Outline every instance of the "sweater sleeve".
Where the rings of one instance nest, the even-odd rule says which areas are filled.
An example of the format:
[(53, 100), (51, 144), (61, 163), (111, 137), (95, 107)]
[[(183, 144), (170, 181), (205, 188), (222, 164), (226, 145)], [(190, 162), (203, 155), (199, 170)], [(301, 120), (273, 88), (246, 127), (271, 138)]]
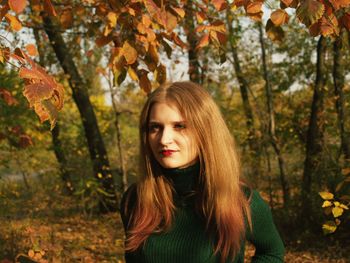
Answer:
[(253, 190), (252, 194), (251, 207), (252, 231), (248, 233), (247, 239), (254, 245), (256, 249), (255, 254), (252, 260), (252, 263), (277, 263), (284, 262), (284, 254), (285, 252), (283, 243), (279, 234), (273, 221), (272, 214), (269, 207), (261, 197), (257, 191)]

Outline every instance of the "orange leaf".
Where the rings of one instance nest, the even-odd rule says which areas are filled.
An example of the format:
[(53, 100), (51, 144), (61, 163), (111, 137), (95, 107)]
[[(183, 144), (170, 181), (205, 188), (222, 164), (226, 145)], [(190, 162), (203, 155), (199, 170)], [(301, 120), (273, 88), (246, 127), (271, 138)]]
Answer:
[(51, 2), (51, 0), (44, 0), (44, 9), (49, 15), (53, 16), (57, 16), (57, 14)]
[(27, 1), (25, 0), (9, 0), (8, 2), (10, 9), (17, 13), (18, 14), (22, 12), (25, 8), (27, 4)]
[(278, 43), (281, 42), (284, 36), (284, 32), (281, 27), (279, 27), (275, 26), (273, 22), (272, 22), (270, 18), (267, 22), (266, 27), (266, 33), (269, 38), (273, 41)]
[(197, 46), (196, 45), (196, 49), (197, 49), (207, 46), (209, 43), (209, 34), (205, 34), (200, 40)]
[(151, 0), (144, 0), (144, 3), (147, 10), (152, 17), (157, 17), (160, 12), (160, 8)]
[(147, 27), (149, 27), (151, 24), (152, 23), (150, 17), (147, 15), (142, 15), (142, 23)]
[(172, 14), (171, 13), (164, 10), (159, 14), (159, 18), (161, 23), (165, 28), (168, 32), (174, 31), (173, 30), (177, 25), (177, 18)]
[(44, 83), (40, 82), (41, 83), (37, 83), (26, 85), (24, 89), (23, 94), (27, 99), (30, 105), (30, 107), (32, 107), (37, 103), (43, 100), (45, 100), (51, 98), (53, 94), (53, 88), (50, 86)]
[(197, 12), (196, 15), (197, 20), (200, 25), (206, 18), (206, 14), (203, 12)]
[(218, 21), (215, 21), (210, 25), (209, 30), (211, 31), (215, 31), (219, 32), (224, 33), (226, 32), (226, 28), (224, 23), (222, 21), (216, 20)]
[(350, 3), (350, 0), (329, 0), (329, 1), (333, 6), (335, 10), (337, 10), (341, 8), (349, 7)]
[(13, 30), (16, 31), (17, 31), (21, 30), (22, 26), (19, 20), (15, 17), (9, 14), (6, 14), (5, 17), (8, 22)]
[(253, 14), (260, 13), (261, 11), (262, 6), (262, 2), (251, 2), (245, 7), (246, 9), (247, 14)]
[(248, 0), (234, 0), (234, 6), (239, 7), (247, 5), (247, 3), (250, 1)]
[(38, 54), (38, 52), (36, 46), (33, 44), (27, 44), (29, 45), (25, 45), (27, 46), (25, 47), (27, 51), (30, 56), (37, 56)]
[(5, 101), (8, 106), (17, 105), (18, 103), (18, 102), (12, 95), (9, 91), (3, 88), (0, 88), (0, 97)]
[(127, 63), (128, 64), (132, 64), (137, 60), (138, 54), (135, 48), (130, 45), (127, 41), (125, 41), (122, 48), (122, 52), (124, 56)]
[(281, 0), (282, 3), (287, 7), (288, 7), (292, 4), (293, 0)]
[(221, 11), (225, 9), (227, 6), (227, 4), (225, 0), (212, 0), (211, 2), (214, 6), (217, 11)]
[(309, 26), (317, 22), (323, 15), (325, 11), (325, 5), (320, 2), (316, 0), (305, 0), (301, 2), (296, 11), (296, 14), (300, 21), (307, 26)]
[(71, 28), (73, 24), (73, 17), (72, 10), (70, 9), (65, 9), (60, 16), (60, 22), (63, 28), (66, 29)]
[(340, 34), (339, 33), (338, 21), (336, 17), (332, 14), (331, 16), (323, 16), (320, 21), (320, 31), (323, 36), (336, 35)]
[(172, 7), (172, 8), (182, 19), (185, 15), (185, 12), (182, 8)]
[(276, 25), (274, 26), (279, 26), (283, 24), (288, 23), (289, 16), (288, 16), (287, 12), (281, 9), (279, 9), (272, 12), (271, 17), (271, 21)]

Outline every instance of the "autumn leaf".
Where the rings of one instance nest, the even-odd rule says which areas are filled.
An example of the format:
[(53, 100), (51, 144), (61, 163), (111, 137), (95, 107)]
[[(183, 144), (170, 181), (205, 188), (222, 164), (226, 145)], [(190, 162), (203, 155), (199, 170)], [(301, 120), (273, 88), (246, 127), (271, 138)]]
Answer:
[(57, 14), (52, 4), (51, 0), (44, 0), (44, 9), (49, 15), (53, 16), (57, 16)]
[(327, 200), (331, 200), (335, 197), (334, 196), (332, 193), (327, 192), (323, 191), (325, 192), (319, 192), (319, 196), (320, 195), (322, 199)]
[(271, 17), (270, 16), (272, 22), (273, 22), (275, 26), (279, 26), (289, 22), (288, 21), (289, 17), (286, 11), (281, 9), (279, 9), (272, 12)]
[(172, 8), (182, 19), (185, 15), (185, 12), (182, 8), (172, 7)]
[(303, 0), (296, 10), (296, 14), (298, 18), (301, 22), (307, 26), (309, 26), (317, 22), (323, 15), (325, 11), (325, 6), (320, 2), (316, 0)]
[(330, 4), (331, 3), (335, 10), (336, 11), (341, 8), (349, 7), (350, 3), (350, 0), (329, 0)]
[(5, 17), (8, 22), (9, 23), (11, 28), (15, 31), (17, 31), (21, 30), (22, 26), (20, 22), (17, 18), (18, 17), (13, 16), (9, 14), (6, 14)]
[(7, 47), (5, 48), (0, 49), (0, 62), (3, 63), (9, 59), (10, 57), (10, 49)]
[(270, 18), (267, 22), (266, 27), (266, 33), (269, 38), (273, 41), (278, 43), (282, 41), (284, 37), (284, 32), (282, 28), (280, 27), (275, 26), (273, 22), (272, 22)]
[(350, 30), (350, 15), (349, 13), (345, 13), (340, 19), (341, 22), (344, 27), (348, 30)]
[(25, 8), (27, 4), (27, 1), (25, 0), (9, 0), (8, 2), (10, 9), (14, 11), (14, 12), (18, 14), (23, 12), (23, 11)]
[(292, 4), (293, 0), (281, 0), (282, 3), (287, 7), (288, 7)]
[(174, 31), (173, 30), (177, 25), (177, 19), (174, 15), (167, 11), (163, 10), (159, 15), (159, 18), (161, 23), (168, 32)]
[(334, 217), (335, 218), (340, 217), (343, 213), (343, 208), (337, 206), (332, 208), (332, 213)]
[(331, 16), (324, 16), (320, 19), (319, 24), (320, 32), (323, 36), (338, 35), (339, 33), (338, 21), (336, 17), (332, 14)]
[(166, 67), (162, 64), (160, 64), (157, 68), (155, 72), (156, 76), (157, 77), (155, 77), (158, 83), (161, 84), (165, 83), (165, 82), (167, 78)]
[(156, 17), (160, 12), (160, 8), (151, 0), (145, 0), (143, 1), (147, 10), (152, 17)]
[(137, 59), (138, 54), (135, 48), (128, 43), (128, 41), (125, 41), (122, 48), (122, 53), (124, 56), (127, 63), (128, 64), (133, 64)]
[(3, 5), (0, 11), (0, 20), (1, 22), (3, 18), (7, 13), (10, 9), (9, 5), (8, 4), (7, 2), (5, 5)]
[(151, 92), (152, 88), (152, 85), (147, 75), (149, 73), (145, 70), (141, 70), (143, 71), (140, 71), (140, 76), (139, 80), (140, 78), (139, 84), (142, 90), (146, 92), (147, 94)]
[(248, 15), (252, 14), (259, 13), (261, 12), (262, 4), (263, 3), (258, 1), (256, 2), (251, 2), (247, 4), (249, 5), (245, 6), (246, 11)]
[(32, 145), (33, 145), (33, 143), (32, 139), (29, 135), (25, 134), (21, 134), (19, 138), (19, 144), (20, 148), (26, 148)]
[(17, 105), (18, 103), (18, 102), (12, 95), (9, 91), (3, 88), (0, 88), (0, 98), (1, 98), (5, 101), (8, 106), (10, 106)]
[(101, 36), (99, 37), (95, 40), (95, 44), (99, 47), (105, 46), (106, 45), (110, 42), (112, 41), (112, 37), (110, 36)]
[(108, 24), (111, 28), (115, 28), (117, 23), (118, 17), (117, 13), (113, 12), (109, 12), (107, 15), (107, 18)]
[(225, 0), (212, 0), (211, 2), (214, 6), (217, 11), (221, 11), (225, 9), (227, 6), (227, 4)]
[(327, 221), (326, 223), (322, 225), (322, 227), (324, 234), (328, 234), (333, 233), (336, 231), (337, 227), (336, 223), (333, 221)]
[(197, 12), (196, 15), (197, 20), (200, 25), (206, 18), (206, 14), (203, 12)]
[(130, 67), (128, 67), (128, 73), (132, 80), (137, 81), (139, 81), (139, 79), (134, 69)]
[(71, 28), (73, 24), (73, 14), (71, 9), (65, 9), (60, 16), (60, 22), (63, 28), (66, 29)]
[(48, 120), (50, 120), (51, 126), (51, 130), (54, 128), (59, 110), (63, 108), (64, 94), (64, 90), (62, 85), (57, 83), (54, 78), (48, 75), (43, 68), (42, 68), (24, 54), (26, 60), (30, 67), (31, 68), (22, 67), (19, 71), (19, 76), (26, 80), (26, 84), (24, 88), (23, 94), (27, 99), (30, 105), (34, 110), (39, 117), (41, 122)]
[(331, 202), (327, 200), (323, 202), (322, 207), (322, 208), (329, 207), (333, 205), (332, 202)]
[(196, 45), (196, 49), (197, 49), (207, 46), (209, 43), (209, 34), (205, 34), (200, 40), (197, 46)]
[(36, 46), (33, 44), (27, 44), (29, 45), (25, 45), (27, 46), (25, 47), (27, 51), (30, 56), (37, 56), (38, 54), (38, 52)]

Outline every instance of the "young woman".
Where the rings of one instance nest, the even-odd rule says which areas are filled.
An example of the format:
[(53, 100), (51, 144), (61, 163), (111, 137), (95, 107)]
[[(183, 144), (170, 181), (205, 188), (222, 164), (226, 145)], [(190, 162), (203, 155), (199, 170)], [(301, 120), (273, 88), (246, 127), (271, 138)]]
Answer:
[(131, 186), (122, 198), (121, 213), (126, 235), (125, 259), (127, 263), (186, 263), (243, 262), (245, 240), (252, 242), (256, 249), (253, 262), (283, 262), (284, 246), (273, 222), (270, 209), (257, 192), (249, 188), (242, 183), (240, 166), (234, 141), (223, 119), (217, 106), (209, 94), (200, 86), (191, 82), (175, 82), (156, 89), (148, 98), (142, 111), (140, 121), (140, 152), (142, 179), (136, 184)]

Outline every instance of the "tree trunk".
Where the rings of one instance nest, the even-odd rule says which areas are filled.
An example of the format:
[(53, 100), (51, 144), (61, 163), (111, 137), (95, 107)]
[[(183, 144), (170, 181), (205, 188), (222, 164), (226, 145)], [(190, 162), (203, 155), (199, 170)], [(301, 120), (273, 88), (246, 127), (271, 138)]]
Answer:
[(229, 46), (233, 59), (233, 64), (239, 85), (245, 117), (246, 117), (246, 125), (248, 132), (248, 143), (250, 151), (253, 155), (254, 160), (252, 165), (253, 173), (256, 177), (256, 181), (261, 173), (260, 162), (260, 144), (256, 136), (254, 125), (253, 111), (250, 103), (248, 95), (249, 85), (247, 80), (245, 79), (244, 74), (241, 69), (240, 62), (238, 56), (236, 45), (234, 38), (234, 32), (232, 24), (233, 18), (231, 11), (227, 9), (226, 17), (227, 21), (227, 25), (229, 30)]
[(94, 175), (101, 184), (102, 189), (105, 193), (101, 195), (100, 212), (116, 211), (118, 208), (113, 178), (110, 169), (109, 161), (104, 143), (98, 127), (97, 120), (87, 92), (86, 85), (80, 75), (69, 51), (60, 33), (58, 28), (51, 19), (51, 17), (45, 16), (43, 18), (45, 30), (58, 59), (64, 71), (69, 77), (69, 81), (72, 92), (73, 98), (78, 108), (84, 128), (89, 150), (90, 156), (93, 166)]
[(333, 72), (334, 90), (336, 99), (335, 104), (336, 109), (338, 117), (338, 123), (340, 132), (341, 142), (341, 149), (344, 154), (345, 158), (350, 160), (350, 132), (345, 131), (345, 123), (347, 123), (346, 119), (344, 101), (344, 95), (343, 91), (345, 79), (344, 68), (344, 48), (342, 48), (342, 42), (346, 35), (346, 32), (343, 30), (338, 38), (334, 43), (334, 57)]
[[(59, 123), (57, 122), (54, 128), (51, 132), (54, 152), (60, 168), (60, 172), (63, 183), (63, 189), (65, 193), (70, 195), (74, 192), (74, 188), (72, 183), (71, 176), (67, 169), (68, 165), (67, 164), (67, 160), (64, 153), (61, 141), (59, 137)], [(34, 28), (33, 31), (34, 31), (34, 35), (38, 49), (39, 57), (39, 64), (43, 67), (45, 67), (44, 62), (44, 56), (43, 43), (40, 38), (39, 32), (37, 28)]]
[(184, 26), (188, 44), (189, 45), (188, 50), (189, 67), (188, 72), (191, 81), (192, 81), (196, 83), (201, 84), (201, 80), (204, 78), (200, 73), (200, 64), (198, 58), (198, 51), (196, 50), (197, 40), (197, 35), (195, 31), (195, 20), (194, 22), (195, 15), (193, 11), (193, 2), (192, 0), (188, 0), (185, 9), (186, 14), (185, 15), (185, 26)]
[(285, 161), (283, 156), (281, 152), (281, 148), (277, 137), (275, 131), (275, 118), (274, 111), (273, 96), (269, 79), (267, 68), (266, 58), (265, 45), (263, 35), (262, 26), (259, 22), (259, 30), (260, 40), (262, 55), (263, 75), (264, 75), (267, 103), (268, 115), (268, 133), (270, 138), (270, 142), (277, 156), (278, 160), (279, 167), (280, 173), (280, 181), (283, 193), (284, 206), (288, 206), (290, 199), (289, 184), (286, 178), (285, 165)]
[(305, 227), (309, 227), (312, 221), (313, 209), (313, 201), (312, 197), (314, 193), (312, 190), (312, 185), (319, 171), (318, 167), (322, 161), (321, 156), (322, 156), (324, 131), (324, 101), (326, 77), (327, 73), (325, 64), (326, 44), (326, 40), (322, 35), (319, 39), (317, 46), (317, 54), (316, 77), (312, 104), (311, 109), (311, 114), (308, 127), (306, 149), (306, 156), (304, 166), (304, 171), (302, 181), (302, 206), (300, 212), (300, 220), (302, 220), (302, 225)]

